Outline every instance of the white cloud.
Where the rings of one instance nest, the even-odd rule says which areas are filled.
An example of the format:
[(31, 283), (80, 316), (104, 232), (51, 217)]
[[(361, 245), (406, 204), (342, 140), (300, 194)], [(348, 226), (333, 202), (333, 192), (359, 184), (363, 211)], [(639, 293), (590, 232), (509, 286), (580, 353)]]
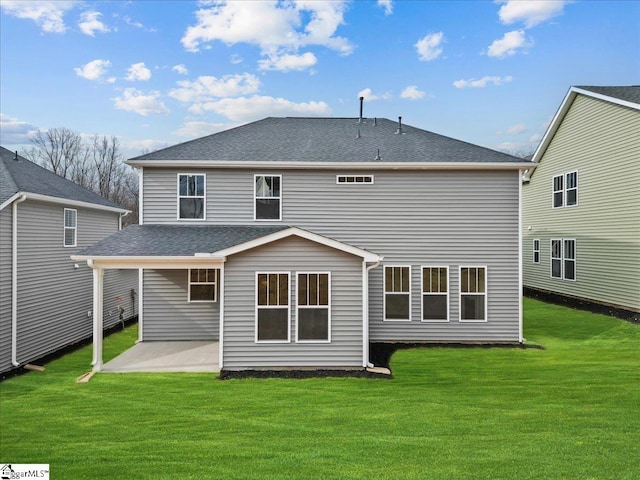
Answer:
[(405, 99), (416, 100), (423, 98), (425, 96), (425, 92), (420, 90), (414, 85), (407, 86), (401, 93), (400, 97)]
[(151, 77), (151, 72), (145, 65), (143, 61), (139, 63), (133, 64), (129, 67), (127, 76), (125, 78), (126, 80), (131, 81), (148, 81)]
[(486, 76), (479, 79), (472, 79), (466, 80), (462, 79), (453, 82), (453, 85), (457, 88), (485, 88), (488, 84), (492, 84), (496, 86), (511, 82), (514, 78), (511, 76), (500, 77), (498, 76)]
[(181, 75), (186, 75), (188, 74), (188, 70), (184, 64), (177, 64), (179, 65), (175, 65), (172, 67), (172, 71), (174, 71)]
[(302, 55), (286, 54), (279, 56), (275, 55), (271, 56), (267, 59), (258, 61), (260, 71), (261, 70), (275, 70), (285, 72), (295, 70), (304, 70), (316, 64), (317, 60), (316, 56), (311, 52), (307, 52)]
[(325, 116), (331, 113), (329, 106), (324, 102), (311, 101), (304, 103), (296, 103), (283, 98), (276, 98), (268, 96), (254, 96), (250, 97), (226, 98), (217, 101), (209, 102), (191, 108), (194, 113), (200, 113), (206, 111), (212, 111), (218, 114), (222, 115), (235, 122), (246, 122), (269, 116)]
[(129, 152), (127, 156), (137, 156), (146, 153), (152, 152), (169, 146), (169, 145), (166, 141), (153, 139), (140, 139), (138, 140), (123, 140), (121, 144), (124, 149)]
[(525, 32), (521, 30), (506, 32), (502, 39), (496, 40), (490, 45), (487, 52), (488, 56), (500, 58), (514, 55), (520, 49), (525, 49), (533, 45), (533, 41), (525, 39)]
[(266, 1), (218, 2), (208, 3), (196, 12), (197, 24), (188, 27), (181, 41), (186, 50), (196, 52), (203, 44), (218, 41), (231, 45), (239, 43), (246, 43), (258, 46), (262, 55), (281, 57), (287, 54), (296, 54), (300, 48), (313, 45), (326, 47), (335, 50), (344, 55), (351, 54), (354, 48), (348, 39), (335, 35), (336, 31), (344, 22), (345, 1), (294, 0), (288, 2)]
[(536, 144), (540, 142), (543, 136), (543, 135), (542, 135), (538, 133), (534, 134), (530, 137), (529, 142), (533, 143), (537, 143)]
[(150, 92), (146, 95), (142, 92), (134, 88), (128, 88), (123, 91), (122, 96), (114, 98), (114, 104), (117, 109), (134, 112), (144, 116), (151, 114), (160, 114), (169, 113), (169, 111), (161, 101), (159, 100), (160, 94), (159, 92)]
[(1, 0), (0, 5), (6, 14), (19, 18), (33, 20), (41, 29), (44, 33), (64, 33), (67, 29), (63, 18), (66, 12), (76, 7), (80, 2), (71, 0), (67, 1), (60, 0), (40, 1), (6, 0)]
[(236, 54), (232, 54), (230, 58), (230, 62), (233, 64), (238, 64), (242, 63), (243, 59), (240, 55)]
[(392, 14), (393, 12), (393, 4), (392, 0), (378, 0), (377, 3), (378, 6), (384, 9), (385, 13), (387, 16)]
[(79, 76), (88, 80), (100, 80), (110, 66), (111, 62), (107, 60), (97, 59), (87, 63), (83, 66), (74, 68), (75, 73)]
[(82, 32), (83, 33), (90, 36), (95, 36), (95, 32), (107, 33), (111, 30), (103, 23), (98, 19), (102, 14), (96, 11), (86, 11), (81, 14), (81, 21), (77, 24)]
[(381, 94), (374, 94), (371, 88), (365, 88), (358, 93), (358, 98), (363, 97), (365, 100), (370, 101), (383, 100), (387, 100), (391, 98), (391, 94), (388, 92)]
[(523, 124), (518, 124), (510, 126), (506, 129), (506, 133), (511, 134), (520, 134), (526, 132), (527, 130), (526, 126)]
[(215, 123), (195, 121), (184, 122), (184, 124), (172, 133), (178, 136), (188, 138), (196, 138), (208, 135), (227, 129), (232, 128), (234, 125), (226, 123)]
[(561, 15), (565, 4), (570, 3), (565, 0), (498, 0), (497, 3), (503, 3), (498, 14), (500, 19), (504, 24), (509, 25), (518, 22), (523, 22), (526, 28), (530, 28), (552, 18)]
[(200, 76), (194, 81), (177, 81), (178, 88), (174, 89), (169, 92), (170, 96), (182, 102), (203, 102), (226, 97), (233, 97), (255, 93), (259, 90), (261, 82), (255, 75), (246, 73), (245, 74), (229, 75), (219, 78), (212, 76)]
[(418, 53), (419, 59), (426, 62), (434, 60), (440, 56), (443, 50), (441, 46), (444, 37), (442, 32), (438, 32), (429, 34), (419, 40), (414, 46)]
[(32, 137), (39, 129), (35, 126), (27, 122), (21, 121), (16, 118), (0, 113), (0, 144), (7, 145), (22, 145), (29, 144)]

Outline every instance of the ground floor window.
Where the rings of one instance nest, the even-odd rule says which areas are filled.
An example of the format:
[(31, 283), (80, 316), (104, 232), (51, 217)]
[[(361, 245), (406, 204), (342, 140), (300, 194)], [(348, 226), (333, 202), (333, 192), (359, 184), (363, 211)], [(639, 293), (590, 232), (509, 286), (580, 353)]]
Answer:
[(289, 288), (289, 273), (257, 273), (256, 284), (256, 341), (261, 342), (290, 342)]
[(460, 267), (460, 321), (487, 321), (486, 308), (487, 301), (486, 284), (487, 286), (486, 275), (487, 271), (486, 267)]
[(576, 239), (551, 239), (551, 277), (568, 280), (576, 280)]
[(217, 289), (218, 269), (189, 269), (189, 292), (188, 294), (189, 302), (217, 302)]
[(297, 273), (297, 293), (296, 340), (302, 342), (317, 342), (322, 341), (326, 342), (330, 341), (330, 277), (329, 273)]
[(410, 320), (411, 291), (410, 270), (410, 266), (385, 266), (384, 275), (384, 320)]
[(537, 265), (540, 261), (540, 240), (538, 239), (534, 239), (533, 242), (533, 263)]
[(422, 321), (448, 321), (448, 267), (422, 267)]

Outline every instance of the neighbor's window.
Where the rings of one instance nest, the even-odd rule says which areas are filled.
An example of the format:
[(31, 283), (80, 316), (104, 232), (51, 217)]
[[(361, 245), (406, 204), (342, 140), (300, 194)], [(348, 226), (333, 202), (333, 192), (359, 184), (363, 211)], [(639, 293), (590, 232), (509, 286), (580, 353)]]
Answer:
[(384, 290), (385, 294), (384, 301), (384, 320), (410, 320), (410, 266), (385, 266)]
[(562, 239), (551, 239), (551, 277), (556, 278), (562, 278)]
[(558, 208), (563, 206), (564, 190), (564, 185), (563, 181), (564, 177), (563, 175), (553, 176), (553, 207)]
[(534, 239), (533, 242), (533, 263), (538, 264), (540, 261), (540, 240), (538, 239)]
[(189, 269), (189, 302), (214, 302), (216, 301), (218, 270), (216, 269)]
[(298, 273), (297, 278), (297, 341), (303, 342), (308, 341), (330, 341), (330, 277), (328, 273)]
[(75, 247), (77, 243), (77, 209), (68, 209), (64, 208), (64, 247)]
[(448, 267), (422, 267), (422, 321), (448, 321)]
[(374, 175), (337, 175), (337, 184), (374, 184)]
[(460, 321), (487, 321), (486, 305), (487, 301), (486, 284), (486, 267), (460, 267)]
[(281, 175), (275, 175), (269, 176), (265, 175), (255, 175), (255, 220), (281, 220)]
[(573, 206), (577, 205), (578, 199), (578, 176), (577, 172), (571, 172), (566, 174), (565, 179), (565, 186), (566, 190), (565, 201), (566, 206)]
[(289, 273), (257, 273), (256, 300), (256, 341), (261, 342), (288, 342), (290, 338), (289, 293)]
[(178, 219), (205, 219), (205, 174), (178, 174)]

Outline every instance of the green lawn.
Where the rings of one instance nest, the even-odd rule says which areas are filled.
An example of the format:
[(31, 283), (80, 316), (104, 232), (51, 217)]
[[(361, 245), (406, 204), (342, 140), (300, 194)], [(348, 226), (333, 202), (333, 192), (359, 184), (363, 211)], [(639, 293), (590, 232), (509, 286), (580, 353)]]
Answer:
[[(50, 464), (52, 478), (81, 479), (234, 479), (254, 478), (373, 479), (397, 478), (472, 479), (637, 479), (640, 475), (640, 326), (605, 317), (525, 299), (525, 335), (529, 342), (546, 348), (424, 348), (398, 351), (392, 358), (393, 379), (339, 378), (294, 380), (284, 379), (252, 379), (219, 381), (211, 374), (97, 374), (87, 385), (74, 382), (87, 369), (91, 354), (89, 346), (49, 364), (45, 372), (34, 372), (0, 383), (0, 462)], [(105, 358), (111, 358), (135, 341), (135, 327), (105, 339)]]

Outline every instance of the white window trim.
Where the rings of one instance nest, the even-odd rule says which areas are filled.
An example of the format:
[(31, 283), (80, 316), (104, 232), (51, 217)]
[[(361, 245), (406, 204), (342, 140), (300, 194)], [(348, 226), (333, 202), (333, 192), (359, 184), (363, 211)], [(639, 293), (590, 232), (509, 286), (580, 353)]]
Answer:
[[(299, 271), (295, 273), (296, 282), (295, 317), (296, 320), (295, 325), (295, 339), (296, 343), (315, 344), (326, 344), (331, 343), (331, 329), (332, 321), (331, 323), (332, 293), (332, 282), (331, 273), (327, 271)], [(300, 309), (311, 309), (320, 307), (318, 306), (299, 306), (298, 301), (298, 285), (299, 275), (308, 275), (311, 274), (328, 274), (328, 303), (327, 307), (328, 311), (328, 340), (299, 340), (298, 335), (299, 319), (299, 315), (298, 313)]]
[[(577, 282), (577, 240), (574, 238), (562, 238), (562, 275), (563, 275), (562, 279), (566, 281), (573, 282)], [(574, 258), (568, 260), (574, 261), (574, 278), (566, 278), (564, 266), (567, 259), (565, 255), (565, 241), (573, 241)]]
[[(291, 322), (292, 280), (292, 272), (286, 271), (259, 271), (255, 273), (255, 280), (254, 285), (255, 297), (254, 301), (255, 311), (254, 336), (254, 343), (265, 344), (280, 344), (291, 343)], [(288, 275), (288, 304), (286, 307), (282, 306), (258, 306), (258, 281), (259, 275), (264, 275), (278, 274), (279, 275), (284, 274)], [(287, 340), (258, 340), (258, 313), (259, 309), (287, 309)]]
[[(459, 323), (487, 323), (488, 321), (488, 269), (487, 265), (461, 265), (458, 269), (458, 288), (459, 296), (458, 300), (459, 310)], [(473, 295), (478, 293), (462, 292), (461, 288), (462, 286), (462, 276), (461, 272), (463, 268), (484, 268), (484, 283), (485, 287), (484, 296), (484, 307), (485, 319), (462, 319), (462, 295)]]
[[(555, 209), (564, 208), (565, 204), (565, 174), (552, 175), (552, 208)], [(555, 194), (559, 192), (562, 193), (562, 200), (563, 204), (559, 206), (555, 206)], [(562, 179), (562, 189), (558, 190), (555, 189), (555, 179), (559, 177)]]
[[(570, 208), (577, 207), (579, 202), (579, 178), (578, 171), (574, 170), (564, 174), (564, 207)], [(568, 184), (567, 180), (568, 176), (575, 173), (576, 179), (576, 186), (571, 188), (571, 189), (576, 191), (576, 203), (572, 205), (568, 205), (567, 198), (569, 190), (570, 190), (567, 186)]]
[[(217, 303), (219, 274), (219, 269), (213, 268), (195, 268), (193, 269), (188, 269), (188, 295), (187, 299), (188, 303)], [(214, 296), (213, 300), (191, 300), (191, 285), (214, 285)], [(215, 278), (213, 282), (191, 282), (191, 270), (215, 270)]]
[[(421, 295), (420, 314), (420, 320), (424, 323), (450, 323), (450, 295), (449, 297), (450, 289), (450, 270), (448, 266), (444, 265), (421, 265), (420, 270), (420, 291)], [(446, 268), (447, 290), (446, 294), (440, 293), (424, 292), (424, 268)], [(446, 319), (424, 319), (424, 305), (423, 298), (425, 295), (438, 296), (446, 295)]]
[[(253, 212), (254, 221), (261, 222), (282, 222), (283, 191), (283, 185), (282, 174), (266, 174), (254, 174), (253, 185)], [(256, 181), (258, 177), (278, 177), (280, 180), (280, 193), (279, 197), (257, 197), (256, 186)], [(256, 213), (257, 215), (256, 201), (259, 199), (279, 199), (279, 219), (258, 219)]]
[[(391, 264), (387, 265), (384, 265), (383, 272), (383, 322), (410, 322), (412, 315), (412, 270), (411, 265), (401, 264)], [(386, 301), (387, 293), (392, 294), (396, 294), (400, 293), (404, 294), (408, 294), (409, 298), (409, 318), (405, 319), (386, 319)], [(409, 292), (387, 292), (386, 279), (386, 267), (392, 268), (393, 267), (408, 267), (409, 271), (408, 273), (409, 277)]]
[[(78, 220), (77, 209), (64, 208), (63, 219), (63, 245), (65, 248), (70, 247), (77, 247), (77, 238), (78, 230), (77, 226), (78, 224)], [(75, 227), (67, 227), (66, 222), (67, 211), (74, 212)], [(73, 244), (66, 244), (66, 230), (74, 230)]]
[[(207, 216), (207, 180), (206, 173), (177, 173), (176, 180), (176, 217), (178, 221), (183, 222), (202, 222), (206, 220)], [(180, 195), (180, 176), (203, 176), (203, 188), (204, 186), (203, 196), (184, 196), (184, 197)], [(180, 198), (203, 198), (203, 218), (180, 218)]]
[[(374, 175), (370, 174), (364, 175), (360, 174), (346, 175), (342, 174), (338, 174), (336, 177), (336, 184), (345, 185), (374, 185)], [(368, 178), (371, 180), (368, 182), (350, 182), (345, 180), (349, 178)]]
[[(535, 264), (539, 264), (540, 262), (540, 254), (541, 250), (540, 248), (541, 242), (540, 244), (540, 239), (533, 239), (532, 246), (533, 246), (532, 251), (532, 263)], [(538, 259), (536, 262), (536, 253), (538, 253)], [(536, 250), (536, 243), (537, 242), (538, 247)]]
[[(560, 280), (564, 280), (564, 269), (563, 254), (564, 244), (562, 238), (551, 238), (549, 243), (550, 247), (550, 263), (549, 268), (550, 278)], [(560, 277), (553, 276), (553, 260), (560, 260)], [(560, 242), (560, 257), (554, 257), (553, 244), (554, 240)]]

